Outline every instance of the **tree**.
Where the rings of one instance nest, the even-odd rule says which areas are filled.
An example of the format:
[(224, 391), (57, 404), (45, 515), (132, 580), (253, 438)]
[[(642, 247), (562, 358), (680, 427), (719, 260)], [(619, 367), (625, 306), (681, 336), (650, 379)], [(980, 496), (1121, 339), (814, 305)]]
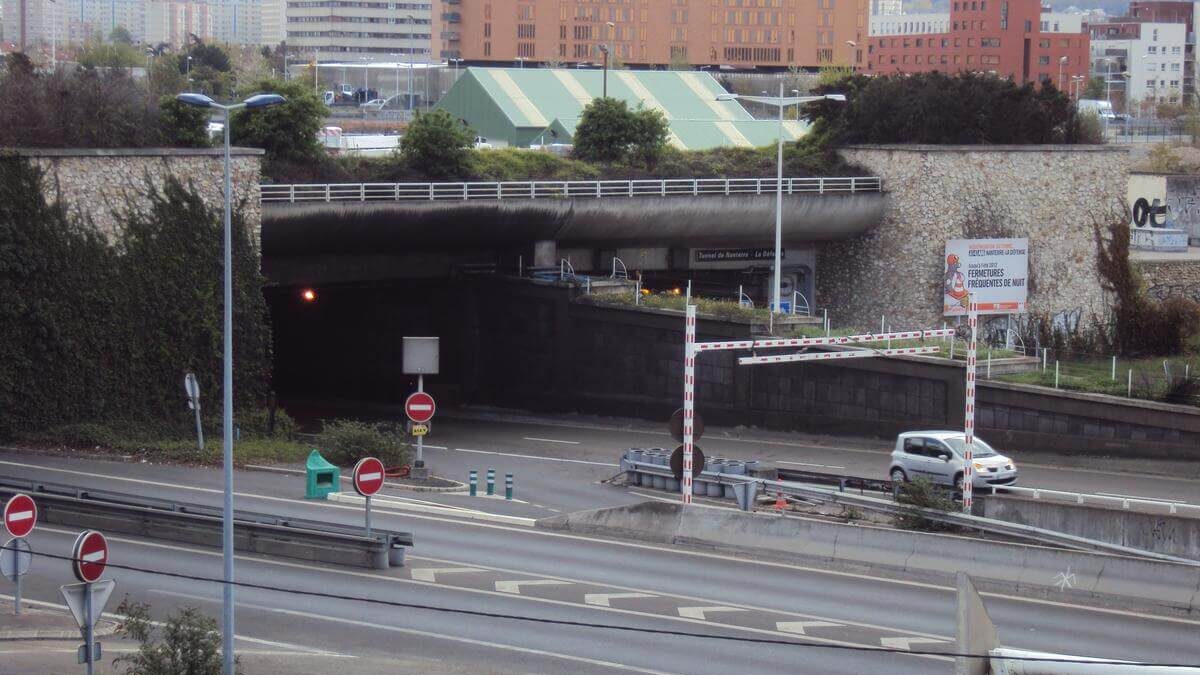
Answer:
[(207, 110), (182, 103), (173, 96), (167, 94), (159, 100), (161, 131), (164, 144), (174, 147), (209, 147), (211, 143), (207, 127), (210, 118)]
[(419, 114), (409, 126), (401, 142), (400, 153), (409, 166), (432, 178), (448, 178), (461, 176), (467, 173), (472, 137), (468, 130), (444, 110), (439, 109), (428, 113)]
[(129, 30), (122, 25), (118, 25), (112, 29), (109, 35), (109, 42), (123, 45), (132, 46), (134, 42), (133, 38)]
[(611, 162), (621, 159), (625, 154), (632, 139), (633, 125), (631, 114), (625, 101), (612, 98), (598, 98), (591, 101), (583, 110), (574, 135), (574, 145), (573, 154), (577, 159)]
[(628, 147), (634, 159), (648, 168), (653, 168), (661, 156), (669, 138), (670, 126), (664, 114), (658, 110), (640, 107), (631, 114), (632, 127)]
[(121, 68), (128, 68), (145, 64), (145, 55), (131, 44), (118, 41), (108, 43), (94, 41), (86, 44), (77, 54), (77, 60), (81, 66), (88, 67)]
[(1102, 76), (1093, 76), (1088, 80), (1081, 97), (1082, 99), (1101, 100), (1105, 98), (1106, 90), (1105, 78)]
[(312, 164), (321, 160), (324, 151), (316, 137), (329, 110), (308, 85), (300, 82), (271, 79), (258, 82), (254, 90), (263, 93), (277, 93), (285, 97), (286, 103), (261, 110), (238, 110), (232, 114), (231, 140), (236, 144), (262, 148), (266, 151), (264, 171), (269, 174), (277, 167), (300, 164)]
[[(155, 624), (150, 618), (149, 607), (142, 603), (131, 602), (127, 596), (116, 610), (126, 617), (120, 626), (122, 636), (139, 642), (139, 649), (134, 653), (117, 657), (113, 664), (126, 664), (125, 675), (168, 675), (184, 673), (191, 675), (207, 675), (220, 673), (223, 667), (220, 632), (216, 621), (192, 607), (186, 607), (169, 616), (160, 629), (156, 630)], [(241, 673), (240, 667), (236, 667), (236, 672)]]

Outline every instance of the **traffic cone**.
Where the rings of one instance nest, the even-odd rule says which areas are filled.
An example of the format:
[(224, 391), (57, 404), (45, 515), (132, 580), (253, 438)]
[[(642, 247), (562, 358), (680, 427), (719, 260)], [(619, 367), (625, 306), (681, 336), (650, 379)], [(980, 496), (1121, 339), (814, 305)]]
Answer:
[(781, 493), (777, 493), (777, 498), (774, 507), (776, 510), (781, 511), (785, 510), (787, 507), (787, 503), (785, 499)]

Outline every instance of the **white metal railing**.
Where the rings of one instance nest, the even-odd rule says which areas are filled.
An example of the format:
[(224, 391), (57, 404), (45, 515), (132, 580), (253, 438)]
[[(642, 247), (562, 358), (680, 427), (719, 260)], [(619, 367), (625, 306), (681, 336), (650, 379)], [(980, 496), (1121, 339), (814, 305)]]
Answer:
[(791, 313), (792, 315), (801, 314), (805, 316), (812, 316), (811, 308), (807, 300), (803, 294), (798, 291), (794, 291), (792, 300)]
[[(477, 200), (607, 198), (650, 196), (695, 196), (702, 195), (775, 194), (777, 179), (769, 178), (702, 179), (486, 182), (279, 184), (261, 184), (260, 189), (261, 202), (268, 203), (375, 201), (452, 201)], [(871, 192), (881, 192), (881, 179), (877, 177), (823, 177), (819, 178), (783, 178), (782, 189), (785, 194), (809, 194)]]
[(627, 267), (619, 257), (614, 256), (612, 259), (612, 267), (610, 279), (619, 280), (628, 280), (629, 278)]
[(1152, 506), (1165, 509), (1171, 514), (1183, 514), (1200, 516), (1200, 506), (1166, 499), (1155, 499), (1094, 493), (1080, 493), (1057, 490), (1010, 486), (993, 486), (993, 493), (1000, 490), (1037, 499), (1047, 498), (1062, 501), (1070, 501), (1076, 504), (1092, 503), (1097, 504), (1105, 504), (1120, 503), (1122, 509), (1129, 509), (1131, 504)]

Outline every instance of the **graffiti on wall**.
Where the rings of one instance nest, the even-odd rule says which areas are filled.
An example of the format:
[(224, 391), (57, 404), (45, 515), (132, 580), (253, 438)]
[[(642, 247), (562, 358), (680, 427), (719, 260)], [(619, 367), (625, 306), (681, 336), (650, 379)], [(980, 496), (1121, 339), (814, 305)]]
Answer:
[(1151, 285), (1146, 292), (1148, 296), (1157, 300), (1163, 300), (1170, 297), (1182, 297), (1191, 299), (1200, 303), (1200, 282), (1193, 283), (1163, 283)]

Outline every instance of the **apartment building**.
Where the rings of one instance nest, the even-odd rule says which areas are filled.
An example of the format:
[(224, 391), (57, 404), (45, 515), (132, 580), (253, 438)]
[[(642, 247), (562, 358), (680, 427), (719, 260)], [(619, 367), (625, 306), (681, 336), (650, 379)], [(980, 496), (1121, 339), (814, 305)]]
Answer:
[(514, 2), (441, 0), (438, 12), (444, 22), (444, 56), (476, 64), (560, 63), (565, 65), (603, 62), (605, 48), (612, 58), (633, 66), (693, 65), (742, 69), (857, 65), (868, 32), (869, 0), (677, 0), (518, 0)]
[(1194, 97), (1194, 61), (1190, 60), (1187, 25), (1183, 23), (1166, 23), (1135, 21), (1125, 19), (1091, 26), (1091, 56), (1093, 73), (1106, 79), (1108, 92), (1116, 92), (1127, 104), (1149, 102), (1179, 102)]
[[(1066, 91), (1075, 77), (1085, 77), (1088, 72), (1089, 37), (1079, 19), (1044, 12), (1040, 0), (954, 0), (950, 3), (949, 24), (944, 23), (944, 15), (908, 15), (887, 18), (898, 20), (894, 23), (882, 21), (875, 26), (880, 32), (869, 36), (866, 72), (883, 74), (937, 71), (948, 72), (970, 71), (990, 72), (1022, 82), (1051, 81)], [(926, 32), (909, 32), (914, 24), (943, 28)], [(882, 32), (892, 25), (899, 27), (889, 32)]]
[(391, 2), (380, 0), (287, 0), (285, 15), (286, 21), (286, 41), (290, 51), (315, 54), (322, 59), (342, 59), (363, 58), (375, 61), (385, 61), (397, 56), (404, 59), (415, 55), (419, 60), (427, 55), (438, 56), (433, 44), (433, 35), (439, 31), (440, 21), (435, 16), (431, 2)]

